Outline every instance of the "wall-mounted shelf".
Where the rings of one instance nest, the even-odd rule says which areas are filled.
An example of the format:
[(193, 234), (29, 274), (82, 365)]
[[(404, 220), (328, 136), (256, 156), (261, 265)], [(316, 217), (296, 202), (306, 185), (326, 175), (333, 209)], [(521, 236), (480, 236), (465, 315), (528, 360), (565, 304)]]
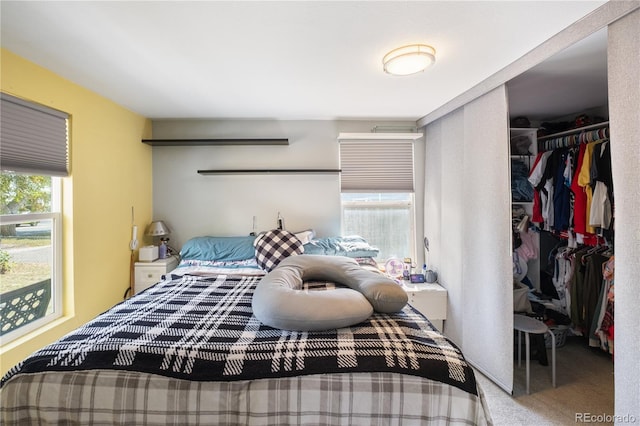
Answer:
[(225, 169), (219, 169), (217, 170), (198, 170), (197, 173), (204, 175), (243, 174), (333, 174), (340, 173), (341, 169)]
[(153, 146), (215, 146), (230, 145), (234, 146), (247, 145), (261, 146), (282, 145), (289, 145), (289, 141), (287, 138), (265, 139), (251, 139), (245, 138), (247, 139), (142, 139), (143, 143)]

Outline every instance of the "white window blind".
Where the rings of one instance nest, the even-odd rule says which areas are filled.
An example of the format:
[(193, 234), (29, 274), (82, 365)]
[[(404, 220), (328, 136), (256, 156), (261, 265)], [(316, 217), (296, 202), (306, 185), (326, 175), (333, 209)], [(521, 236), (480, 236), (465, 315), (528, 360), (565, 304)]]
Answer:
[(67, 176), (69, 172), (68, 163), (68, 114), (48, 107), (23, 100), (1, 92), (0, 97), (0, 169), (24, 173), (57, 176)]
[(413, 140), (340, 140), (341, 192), (414, 192), (413, 147)]

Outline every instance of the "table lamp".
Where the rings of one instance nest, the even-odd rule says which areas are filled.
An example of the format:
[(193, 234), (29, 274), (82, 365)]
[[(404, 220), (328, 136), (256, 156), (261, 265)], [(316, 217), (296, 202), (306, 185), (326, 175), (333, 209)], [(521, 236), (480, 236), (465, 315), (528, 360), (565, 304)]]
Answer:
[(160, 241), (158, 253), (158, 257), (161, 259), (167, 258), (170, 254), (170, 251), (168, 245), (169, 238), (165, 237), (171, 232), (169, 228), (163, 221), (159, 220), (160, 221), (153, 221), (149, 226), (146, 231), (146, 235), (154, 237), (159, 237)]

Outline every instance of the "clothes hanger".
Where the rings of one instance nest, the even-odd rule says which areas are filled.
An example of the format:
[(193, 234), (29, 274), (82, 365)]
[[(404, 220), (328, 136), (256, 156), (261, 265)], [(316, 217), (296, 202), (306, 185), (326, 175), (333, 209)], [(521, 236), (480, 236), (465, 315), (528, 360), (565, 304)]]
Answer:
[(588, 251), (586, 255), (584, 256), (589, 256), (595, 254), (599, 254), (609, 248), (606, 244), (606, 240), (602, 237), (598, 235), (596, 235), (596, 245), (590, 249)]
[(600, 253), (601, 255), (610, 257), (611, 256), (614, 254), (613, 247), (609, 246), (604, 246), (604, 250), (601, 252)]

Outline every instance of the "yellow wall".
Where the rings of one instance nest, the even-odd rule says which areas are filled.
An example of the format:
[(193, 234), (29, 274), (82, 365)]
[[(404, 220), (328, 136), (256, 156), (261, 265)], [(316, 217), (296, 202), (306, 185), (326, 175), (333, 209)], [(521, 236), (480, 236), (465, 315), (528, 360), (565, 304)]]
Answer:
[(129, 273), (132, 206), (135, 212), (135, 223), (138, 227), (140, 240), (145, 227), (152, 220), (152, 153), (150, 147), (141, 143), (141, 139), (151, 137), (151, 124), (149, 120), (2, 48), (1, 53), (0, 87), (3, 92), (70, 113), (70, 153), (71, 175), (63, 180), (63, 284), (65, 292), (63, 317), (42, 329), (0, 347), (0, 373), (2, 374), (26, 356), (94, 317), (123, 299), (123, 295), (129, 284)]

